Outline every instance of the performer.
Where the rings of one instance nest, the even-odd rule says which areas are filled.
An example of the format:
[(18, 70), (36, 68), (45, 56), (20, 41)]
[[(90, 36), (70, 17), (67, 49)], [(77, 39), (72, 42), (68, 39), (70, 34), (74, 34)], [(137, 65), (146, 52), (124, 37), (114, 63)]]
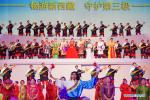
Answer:
[(148, 59), (150, 56), (150, 43), (148, 39), (147, 41), (146, 48), (145, 52), (146, 50), (146, 58)]
[(97, 51), (98, 42), (95, 42), (93, 46), (94, 56), (96, 58), (98, 58), (98, 49)]
[(128, 39), (125, 39), (125, 44), (124, 42), (123, 46), (124, 51), (123, 58), (126, 56), (130, 56), (130, 42), (129, 44)]
[(7, 48), (5, 41), (2, 41), (1, 48), (1, 59), (6, 59), (6, 54), (7, 50), (8, 46)]
[(30, 70), (27, 72), (26, 76), (27, 78), (27, 82), (32, 81), (30, 80), (35, 79), (35, 76), (36, 72), (33, 68), (33, 65), (31, 65), (29, 66)]
[(20, 26), (17, 28), (18, 32), (19, 37), (20, 36), (23, 36), (24, 34), (24, 30), (23, 32), (24, 28), (24, 25), (23, 27), (22, 22), (20, 22)]
[(38, 95), (38, 99), (40, 100), (44, 100), (43, 88), (43, 84), (42, 86), (41, 82), (39, 78), (37, 81), (38, 92), (39, 90)]
[(25, 59), (28, 57), (30, 60), (33, 56), (32, 55), (32, 45), (30, 41), (27, 41), (27, 45), (26, 43), (24, 50), (25, 54)]
[(40, 31), (39, 36), (44, 36), (45, 38), (44, 28), (47, 26), (45, 25), (44, 24), (42, 20), (41, 19), (39, 29)]
[(33, 57), (38, 56), (38, 53), (39, 49), (38, 51), (39, 47), (39, 43), (35, 40), (37, 39), (34, 39), (32, 45), (32, 50), (33, 54), (32, 52), (33, 56)]
[(14, 95), (14, 85), (12, 81), (13, 80), (7, 79), (3, 82), (3, 100), (11, 100), (11, 99)]
[(146, 49), (146, 44), (142, 38), (140, 45), (139, 43), (139, 47), (141, 52), (141, 59), (146, 58), (146, 51), (145, 53)]
[(122, 36), (124, 36), (124, 30), (125, 26), (121, 23), (120, 24), (119, 31), (119, 35)]
[(78, 54), (76, 49), (75, 46), (75, 42), (73, 38), (71, 38), (68, 49), (66, 53), (66, 58), (78, 58)]
[(25, 84), (24, 80), (21, 80), (20, 83), (19, 95), (18, 99), (19, 97), (19, 100), (27, 100), (27, 86)]
[(6, 63), (5, 63), (2, 69), (1, 70), (0, 74), (3, 78), (3, 82), (4, 81), (8, 79), (10, 79), (12, 71), (12, 70), (15, 66), (14, 64), (10, 69)]
[(131, 73), (132, 80), (138, 80), (142, 79), (142, 78), (145, 73), (144, 68), (143, 70), (141, 66), (136, 66), (138, 67), (135, 67), (133, 71)]
[(111, 68), (111, 65), (108, 65), (109, 70), (108, 71), (106, 75), (107, 76), (109, 76), (110, 77), (113, 82), (114, 80), (114, 76), (116, 72), (117, 74), (117, 72), (120, 67), (119, 67), (116, 69)]
[(84, 48), (85, 41), (81, 38), (80, 38), (77, 45), (78, 52), (79, 58), (83, 58), (84, 57), (84, 53), (85, 47)]
[(13, 31), (12, 33), (12, 30), (15, 24), (16, 25), (16, 24), (17, 23), (13, 24), (12, 23), (9, 19), (9, 23), (7, 27), (6, 26), (8, 33), (8, 35), (12, 35)]
[(86, 36), (87, 38), (87, 31), (89, 27), (88, 23), (87, 25), (85, 20), (84, 22), (83, 20), (84, 26), (82, 27), (83, 33), (83, 37)]
[(34, 36), (37, 36), (35, 37), (39, 36), (38, 29), (39, 31), (39, 28), (36, 22), (35, 21), (33, 29), (34, 33)]
[(15, 56), (16, 60), (17, 58), (21, 59), (22, 57), (21, 56), (21, 52), (23, 49), (23, 48), (19, 40), (20, 39), (17, 39), (15, 45)]
[(40, 79), (44, 86), (47, 82), (48, 80), (48, 69), (45, 64), (45, 63), (40, 64), (42, 65), (42, 66), (39, 73), (40, 77)]
[(136, 94), (143, 95), (145, 96), (143, 96), (137, 97), (138, 100), (149, 100), (150, 98), (149, 91), (149, 87), (146, 86), (146, 79), (142, 78), (141, 82), (140, 80), (140, 85), (137, 87)]
[(69, 36), (74, 36), (74, 28), (76, 27), (73, 23), (72, 25), (72, 21), (70, 21), (69, 30)]
[(39, 54), (38, 58), (44, 58), (44, 51), (43, 46), (44, 48), (45, 43), (42, 39), (41, 42), (39, 45)]
[(106, 82), (103, 86), (102, 89), (103, 100), (114, 100), (115, 92), (115, 87), (113, 83), (112, 85), (111, 78), (109, 77), (107, 77), (105, 78)]
[(136, 53), (137, 47), (135, 43), (134, 44), (134, 40), (131, 41), (130, 52), (130, 58), (136, 58)]
[(63, 37), (67, 37), (67, 32), (68, 28), (65, 22), (64, 24), (64, 28), (62, 29), (63, 33), (62, 37), (63, 35)]
[(115, 45), (116, 44), (113, 40), (113, 38), (110, 38), (109, 42), (108, 43), (108, 58), (116, 58)]
[(126, 23), (128, 24), (125, 26), (127, 26), (125, 30), (126, 30), (126, 36), (131, 36), (131, 30), (133, 29), (130, 25), (130, 23)]
[(31, 33), (31, 29), (33, 25), (31, 24), (29, 20), (27, 20), (27, 25), (25, 26), (26, 32), (26, 36), (30, 35), (29, 36), (32, 34)]
[(95, 90), (95, 100), (103, 100), (103, 94), (102, 96), (103, 92), (102, 94), (103, 90), (102, 92), (103, 85), (104, 83), (102, 78), (98, 79), (98, 82), (96, 83)]
[(0, 100), (3, 100), (3, 86), (2, 79), (0, 79)]
[(88, 41), (86, 49), (86, 58), (89, 59), (95, 58), (92, 56), (94, 56), (93, 53), (92, 48), (93, 50), (93, 47), (90, 39), (88, 39)]
[(60, 44), (55, 37), (53, 44), (52, 42), (52, 57), (55, 58), (59, 58), (59, 50)]
[(137, 21), (137, 24), (135, 28), (136, 32), (135, 30), (136, 34), (137, 35), (141, 35), (141, 28), (142, 28), (144, 23), (142, 24), (139, 23), (139, 21)]
[(97, 46), (98, 54), (98, 58), (103, 58), (104, 56), (104, 51), (105, 47), (104, 42), (102, 39), (103, 38), (100, 38), (98, 43)]
[(14, 99), (18, 100), (19, 92), (19, 82), (17, 81), (15, 81), (14, 86), (14, 97), (12, 98), (16, 98)]
[(93, 29), (90, 31), (92, 32), (91, 37), (97, 37), (97, 31), (98, 29), (94, 23), (93, 25)]
[(44, 53), (43, 51), (44, 55), (44, 58), (50, 58), (50, 52), (51, 48), (49, 42), (48, 43), (48, 38), (46, 38), (46, 40), (43, 46)]
[(75, 67), (75, 68), (79, 78), (81, 78), (81, 74), (85, 73), (86, 72), (80, 69), (79, 68), (77, 64)]
[(61, 25), (58, 20), (57, 23), (55, 27), (56, 38), (58, 35), (60, 38), (61, 27)]
[(78, 21), (78, 23), (77, 27), (78, 25), (77, 30), (77, 37), (82, 37), (82, 27)]
[(100, 24), (101, 24), (99, 30), (100, 35), (98, 36), (103, 36), (104, 38), (105, 32), (104, 33), (105, 28), (106, 28), (110, 25), (107, 26), (103, 24), (103, 21), (101, 21)]
[(12, 42), (10, 42), (8, 46), (8, 57), (9, 59), (12, 58), (12, 51), (11, 53)]
[(28, 86), (27, 91), (27, 100), (38, 100), (39, 99), (38, 96), (39, 92), (38, 87), (36, 83), (36, 80), (34, 79), (33, 78)]
[(46, 100), (57, 100), (58, 98), (58, 90), (57, 86), (53, 83), (52, 84), (52, 80), (49, 80), (48, 84), (46, 86)]
[(0, 41), (0, 59), (3, 59), (2, 54), (2, 50), (3, 52), (2, 47), (2, 43)]
[[(132, 80), (130, 84), (130, 90), (131, 94), (136, 95), (136, 91), (139, 84), (139, 81), (137, 80)], [(130, 100), (137, 100), (136, 97), (131, 97)]]
[(53, 24), (52, 26), (51, 22), (49, 22), (46, 29), (47, 29), (47, 31), (48, 37), (52, 37), (53, 35), (53, 31), (52, 33), (53, 29)]
[(122, 57), (121, 54), (122, 50), (122, 46), (119, 42), (118, 40), (115, 45), (115, 48), (116, 58), (121, 58)]
[(112, 31), (112, 35), (110, 36), (114, 37), (118, 36), (117, 30), (118, 28), (119, 27), (115, 25), (117, 24), (113, 23), (113, 28), (110, 30)]
[(105, 47), (104, 52), (104, 58), (108, 58), (108, 46), (106, 42), (104, 42)]
[(3, 31), (4, 24), (1, 24), (0, 27), (0, 36), (2, 33), (2, 29)]
[(64, 81), (62, 82), (61, 80), (54, 78), (56, 79), (56, 83), (58, 87), (62, 87), (61, 86), (63, 83), (67, 89), (68, 100), (76, 100), (80, 99), (80, 97), (82, 93), (83, 89), (91, 89), (95, 86), (97, 79), (98, 73), (100, 72), (100, 68), (98, 67), (97, 67), (92, 71), (91, 75), (92, 73), (92, 78), (88, 81), (84, 81), (80, 80), (79, 76), (78, 78), (78, 73), (75, 71), (74, 70), (71, 74), (70, 80), (68, 81)]
[(14, 59), (15, 57), (15, 49), (16, 45), (15, 47), (15, 42), (10, 42), (10, 43), (8, 47), (8, 55), (9, 59)]
[(63, 38), (63, 42), (62, 40), (60, 47), (61, 53), (61, 57), (64, 58), (66, 57), (66, 53), (68, 49), (68, 44), (65, 38)]
[[(135, 61), (134, 63), (133, 61), (132, 66), (130, 69), (130, 73), (132, 74), (132, 73), (135, 69), (135, 68), (139, 67), (138, 66)], [(131, 74), (132, 79), (133, 79), (132, 75)], [(134, 73), (133, 72), (133, 74), (134, 74)]]
[[(59, 92), (58, 98), (61, 100), (68, 100), (67, 89), (65, 85), (63, 84), (61, 84), (61, 87), (57, 87)], [(60, 80), (61, 81), (63, 82), (67, 80), (66, 79), (65, 77), (61, 77)]]
[(120, 86), (121, 96), (120, 100), (132, 100), (127, 96), (125, 95), (128, 95), (130, 92), (130, 87), (127, 83), (127, 80), (125, 79), (123, 79), (123, 81), (121, 85)]
[(0, 24), (0, 34), (2, 34), (2, 32), (1, 32), (3, 28)]

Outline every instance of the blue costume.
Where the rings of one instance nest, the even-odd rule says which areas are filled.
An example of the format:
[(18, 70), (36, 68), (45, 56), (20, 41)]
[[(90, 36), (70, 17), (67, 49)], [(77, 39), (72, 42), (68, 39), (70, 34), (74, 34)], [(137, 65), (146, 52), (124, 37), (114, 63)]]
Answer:
[(89, 81), (85, 81), (79, 80), (77, 86), (76, 84), (75, 88), (72, 89), (67, 92), (67, 93), (69, 97), (78, 98), (81, 96), (83, 89), (90, 89), (94, 88), (95, 85), (97, 81), (97, 78), (96, 77), (92, 77)]

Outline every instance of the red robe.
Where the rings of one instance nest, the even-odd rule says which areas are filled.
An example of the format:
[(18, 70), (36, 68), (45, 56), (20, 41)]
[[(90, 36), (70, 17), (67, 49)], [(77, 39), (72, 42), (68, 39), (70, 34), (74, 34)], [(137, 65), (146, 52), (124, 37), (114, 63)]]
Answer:
[(19, 86), (18, 85), (14, 85), (14, 95), (17, 99), (18, 98), (19, 92)]
[(130, 97), (128, 97), (124, 96), (130, 94), (130, 86), (127, 84), (121, 84), (120, 88), (121, 94), (121, 99), (119, 100), (130, 100)]
[(39, 98), (38, 96), (39, 100), (44, 100), (43, 89), (43, 85), (39, 84), (37, 85), (39, 92), (38, 94)]
[(66, 58), (79, 58), (78, 55), (77, 51), (75, 47), (75, 43), (72, 41), (71, 40), (70, 45), (68, 49), (66, 54)]
[(7, 83), (9, 84), (4, 84), (3, 87), (2, 91), (3, 93), (3, 100), (10, 100), (14, 95), (14, 85), (11, 83)]
[(52, 84), (47, 84), (46, 89), (46, 100), (57, 100), (58, 93), (56, 92), (58, 92), (57, 87), (56, 85)]
[(29, 85), (27, 88), (28, 100), (39, 100), (38, 95), (39, 90), (38, 89), (37, 85)]
[(102, 93), (102, 85), (101, 85), (98, 83), (97, 82), (95, 89), (96, 89), (95, 92), (95, 100), (102, 100), (102, 96), (103, 98)]

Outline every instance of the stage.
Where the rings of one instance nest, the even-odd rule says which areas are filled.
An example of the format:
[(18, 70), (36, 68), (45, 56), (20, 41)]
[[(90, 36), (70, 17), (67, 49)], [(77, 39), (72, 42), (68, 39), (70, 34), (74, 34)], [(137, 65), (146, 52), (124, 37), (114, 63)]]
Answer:
[[(150, 59), (130, 59), (124, 58), (126, 59), (18, 59), (4, 60), (0, 60), (0, 64), (1, 66), (5, 63), (12, 64), (16, 64), (16, 67), (13, 69), (12, 76), (13, 81), (27, 80), (26, 79), (25, 75), (29, 69), (28, 65), (29, 66), (32, 63), (35, 69), (40, 66), (40, 65), (43, 61), (45, 63), (47, 67), (50, 67), (50, 64), (55, 64), (55, 68), (52, 71), (53, 76), (57, 78), (60, 78), (61, 76), (65, 76), (68, 81), (70, 78), (70, 74), (71, 72), (77, 70), (73, 67), (76, 65), (78, 65), (82, 70), (86, 70), (86, 68), (90, 69), (91, 70), (93, 67), (93, 63), (95, 62), (99, 64), (99, 67), (103, 67), (108, 65), (111, 64), (113, 68), (117, 68), (119, 66), (121, 67), (115, 75), (115, 86), (116, 88), (115, 93), (118, 95), (115, 95), (115, 100), (119, 100), (120, 98), (120, 91), (118, 87), (119, 87), (121, 83), (123, 78), (127, 78), (129, 84), (130, 78), (130, 71), (132, 68), (132, 63), (135, 62), (139, 65), (143, 67), (143, 65), (146, 72), (144, 76), (146, 78), (150, 78), (150, 74), (148, 70), (150, 70), (150, 66), (149, 68), (150, 63)], [(88, 90), (84, 90), (82, 94), (84, 96), (86, 96), (90, 98), (90, 100), (94, 100), (94, 93), (95, 89), (92, 89)], [(87, 81), (85, 80), (89, 80), (91, 76), (90, 75), (90, 71), (88, 71), (87, 72), (83, 74), (81, 79)], [(107, 70), (103, 70), (99, 75), (99, 79), (100, 78), (105, 76), (108, 69), (105, 69)], [(39, 76), (37, 72), (36, 77), (36, 79), (39, 79)]]

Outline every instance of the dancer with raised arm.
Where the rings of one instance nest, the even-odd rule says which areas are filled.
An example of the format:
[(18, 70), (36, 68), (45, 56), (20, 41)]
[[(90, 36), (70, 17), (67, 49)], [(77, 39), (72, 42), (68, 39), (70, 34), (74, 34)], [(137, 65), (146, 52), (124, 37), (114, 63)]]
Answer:
[(98, 75), (101, 70), (97, 65), (91, 73), (91, 77), (92, 76), (90, 80), (88, 81), (82, 81), (78, 75), (79, 74), (75, 71), (71, 72), (70, 80), (68, 81), (62, 81), (59, 79), (53, 77), (51, 73), (51, 77), (56, 80), (56, 85), (57, 83), (58, 87), (61, 87), (62, 83), (67, 89), (67, 95), (69, 99), (67, 100), (77, 100), (81, 98), (80, 96), (81, 96), (83, 89), (90, 89), (94, 88), (95, 85), (97, 81), (98, 77)]

